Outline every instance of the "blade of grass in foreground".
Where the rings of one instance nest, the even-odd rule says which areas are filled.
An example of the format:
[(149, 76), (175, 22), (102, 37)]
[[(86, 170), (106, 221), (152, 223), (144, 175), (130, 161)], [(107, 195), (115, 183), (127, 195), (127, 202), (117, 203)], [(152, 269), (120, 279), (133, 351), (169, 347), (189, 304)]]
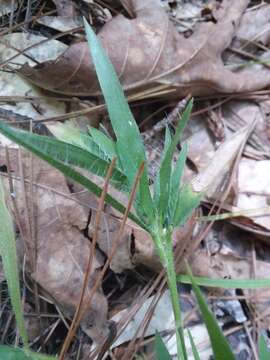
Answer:
[(0, 228), (0, 253), (2, 257), (2, 261), (6, 279), (7, 281), (9, 293), (13, 310), (15, 314), (16, 321), (23, 344), (26, 349), (29, 349), (28, 339), (24, 322), (22, 308), (20, 293), (19, 277), (18, 272), (18, 262), (16, 250), (15, 235), (14, 236), (13, 223), (11, 217), (6, 205), (4, 188), (1, 177), (0, 179), (0, 217), (1, 221)]
[[(237, 288), (240, 289), (254, 289), (265, 288), (270, 287), (270, 279), (218, 279), (214, 279), (203, 277), (199, 277), (193, 276), (193, 278), (195, 282), (198, 286), (213, 287), (217, 287), (229, 289)], [(189, 275), (177, 275), (177, 281), (183, 283), (187, 284), (191, 284), (192, 283), (190, 278)]]
[(210, 338), (211, 344), (213, 350), (214, 358), (217, 360), (234, 360), (236, 359), (233, 353), (227, 340), (223, 334), (213, 314), (209, 308), (207, 303), (199, 288), (194, 279), (190, 269), (187, 264), (187, 270), (190, 277), (191, 282), (192, 286), (194, 292), (202, 315), (203, 320), (207, 328), (208, 333)]

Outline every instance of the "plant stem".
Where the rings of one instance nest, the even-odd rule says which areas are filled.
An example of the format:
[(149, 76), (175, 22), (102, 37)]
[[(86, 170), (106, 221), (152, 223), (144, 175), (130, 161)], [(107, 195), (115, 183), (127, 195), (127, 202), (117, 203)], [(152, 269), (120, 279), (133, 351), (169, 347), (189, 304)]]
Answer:
[(174, 261), (172, 241), (172, 233), (169, 231), (165, 231), (163, 230), (157, 234), (151, 235), (156, 245), (160, 259), (162, 263), (166, 270), (167, 282), (170, 293), (174, 316), (175, 326), (176, 330), (177, 350), (179, 360), (187, 360), (187, 354), (185, 345), (183, 328), (182, 324), (181, 313), (177, 288), (177, 280), (174, 265)]

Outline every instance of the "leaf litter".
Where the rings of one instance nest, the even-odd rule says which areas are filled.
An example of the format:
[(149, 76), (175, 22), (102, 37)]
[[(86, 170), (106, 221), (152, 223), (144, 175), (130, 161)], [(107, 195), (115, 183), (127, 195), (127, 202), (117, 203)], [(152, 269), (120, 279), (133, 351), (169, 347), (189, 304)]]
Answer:
[[(104, 25), (99, 34), (100, 39), (110, 58), (117, 72), (123, 87), (127, 90), (146, 89), (153, 88), (159, 85), (165, 85), (171, 94), (179, 96), (191, 93), (195, 95), (203, 95), (217, 93), (229, 93), (253, 91), (261, 89), (269, 85), (269, 69), (262, 67), (255, 73), (248, 66), (240, 71), (233, 72), (224, 65), (222, 58), (223, 53), (237, 34), (237, 27), (248, 4), (249, 0), (239, 0), (232, 8), (230, 0), (224, 0), (217, 12), (216, 23), (206, 22), (199, 24), (194, 33), (187, 39), (179, 34), (169, 20), (158, 0), (153, 0), (146, 2), (139, 0), (130, 1), (137, 18), (130, 20), (120, 14)], [(97, 94), (99, 89), (93, 65), (89, 55), (86, 42), (80, 42), (71, 45), (63, 54), (54, 61), (44, 62), (32, 68), (27, 63), (18, 71), (21, 75), (43, 88), (63, 94), (77, 96), (88, 96)]]
[[(213, 96), (199, 101), (210, 110), (192, 118), (186, 131), (189, 146), (188, 161), (192, 166), (186, 169), (185, 179), (199, 179), (205, 185), (211, 183), (211, 176), (219, 179), (217, 185), (211, 187), (205, 205), (213, 204), (220, 199), (223, 181), (227, 181), (243, 143), (247, 142), (232, 179), (227, 199), (220, 207), (226, 211), (255, 208), (261, 208), (268, 204), (269, 126), (269, 106), (268, 93), (254, 93), (269, 86), (268, 54), (270, 5), (266, 4), (246, 9), (250, 2), (242, 0), (234, 3), (224, 0), (211, 8), (199, 3), (192, 19), (181, 19), (181, 8), (185, 3), (178, 0), (174, 11), (168, 13), (171, 19), (173, 14), (178, 23), (170, 21), (159, 1), (147, 1), (136, 0), (127, 2), (127, 7), (137, 16), (131, 20), (121, 14), (114, 16), (100, 28), (99, 36), (117, 71), (125, 90), (132, 95), (140, 91), (150, 90), (149, 96), (163, 98), (171, 103), (190, 92), (196, 96)], [(27, 268), (28, 273), (41, 285), (44, 294), (59, 305), (68, 318), (74, 312), (83, 272), (83, 263), (90, 246), (88, 236), (92, 237), (97, 199), (65, 179), (56, 171), (35, 159), (33, 168), (36, 186), (33, 200), (27, 184), (27, 200), (33, 202), (37, 210), (36, 221), (38, 253), (35, 272)], [(5, 62), (14, 72), (0, 72), (1, 96), (37, 96), (42, 99), (42, 104), (37, 100), (24, 103), (1, 103), (1, 109), (12, 113), (1, 112), (0, 117), (6, 121), (10, 114), (18, 120), (24, 115), (37, 121), (67, 113), (72, 109), (50, 92), (50, 99), (42, 98), (44, 89), (67, 96), (92, 96), (100, 93), (96, 77), (86, 44), (79, 35), (75, 41), (67, 46), (62, 41), (47, 43), (47, 38), (31, 34), (13, 33), (1, 38), (1, 62)], [(247, 278), (247, 274), (260, 278), (270, 277), (268, 252), (260, 240), (266, 243), (269, 236), (269, 216), (252, 217), (245, 213), (241, 218), (229, 220), (233, 225), (228, 236), (232, 240), (240, 230), (242, 246), (237, 248), (235, 240), (230, 246), (208, 242), (211, 237), (228, 238), (223, 228), (217, 231), (211, 230), (190, 260), (193, 274), (211, 277)], [(145, 232), (129, 222), (118, 250), (110, 265), (111, 273), (109, 279), (117, 278), (119, 283), (128, 270), (136, 274), (138, 267), (144, 266), (159, 272), (161, 268), (154, 251), (153, 245)], [(121, 311), (110, 307), (111, 299), (99, 288), (88, 318), (83, 320), (81, 327), (97, 342), (108, 333), (108, 314)], [(119, 227), (119, 214), (107, 206), (101, 222), (90, 288), (111, 248), (111, 242)], [(74, 28), (77, 11), (70, 2), (67, 15), (60, 12), (61, 0), (57, 3), (58, 16), (39, 20), (43, 25), (55, 27), (50, 21), (58, 21), (62, 26), (59, 30), (66, 31), (70, 25)], [(20, 217), (25, 220), (25, 209), (18, 166), (18, 150), (10, 149), (13, 180), (19, 205)], [(175, 233), (175, 247), (191, 236), (194, 247), (197, 240), (198, 226), (195, 215), (186, 226)], [(258, 314), (267, 314), (268, 293), (260, 291), (261, 299), (256, 298), (256, 307)], [(239, 94), (238, 99), (219, 104), (219, 94)], [(244, 249), (253, 243), (257, 244), (255, 260), (251, 250), (247, 253)], [(92, 118), (83, 117), (78, 124), (84, 129)], [(250, 292), (244, 291), (245, 301), (248, 305), (252, 303)], [(246, 136), (249, 128), (256, 119), (256, 126), (250, 137)], [(23, 154), (23, 166), (29, 171), (27, 156)], [(78, 99), (79, 109), (90, 104)], [(2, 146), (1, 155), (1, 166), (6, 163)], [(164, 94), (154, 93), (157, 87), (164, 89)], [(232, 148), (233, 141), (242, 131), (242, 135)], [(44, 47), (34, 45), (45, 39)], [(81, 232), (88, 226), (87, 238)], [(29, 45), (34, 47), (29, 51), (23, 52)], [(263, 326), (268, 329), (268, 317)], [(92, 214), (89, 222), (89, 207)], [(24, 232), (28, 225), (23, 223)], [(146, 116), (139, 111), (139, 117)], [(58, 190), (58, 194), (49, 189)], [(161, 120), (155, 115), (154, 120)], [(252, 94), (244, 96), (243, 92)], [(61, 16), (67, 16), (65, 21)]]

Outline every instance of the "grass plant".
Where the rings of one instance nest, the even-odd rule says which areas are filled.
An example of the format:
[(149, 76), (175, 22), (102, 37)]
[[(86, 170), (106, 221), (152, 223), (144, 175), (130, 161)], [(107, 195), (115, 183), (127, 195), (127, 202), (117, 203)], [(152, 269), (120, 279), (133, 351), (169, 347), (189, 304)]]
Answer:
[[(105, 99), (116, 142), (100, 130), (89, 128), (89, 135), (68, 126), (55, 126), (53, 132), (57, 138), (51, 138), (12, 128), (1, 122), (0, 127), (0, 132), (16, 143), (23, 146), (99, 197), (103, 190), (88, 177), (81, 174), (74, 166), (105, 178), (112, 159), (117, 158), (116, 163), (109, 183), (118, 190), (127, 194), (131, 191), (139, 168), (144, 164), (144, 169), (140, 178), (134, 203), (134, 212), (129, 212), (128, 216), (134, 222), (148, 232), (153, 240), (158, 256), (166, 271), (167, 282), (171, 297), (172, 306), (174, 314), (178, 356), (178, 360), (188, 360), (177, 285), (177, 281), (187, 282), (191, 283), (210, 337), (214, 355), (216, 360), (225, 360), (235, 359), (232, 351), (200, 291), (198, 285), (232, 287), (262, 287), (269, 286), (270, 280), (263, 280), (257, 283), (243, 280), (227, 282), (223, 280), (219, 283), (209, 279), (194, 278), (189, 269), (189, 275), (176, 275), (175, 271), (172, 238), (172, 234), (175, 228), (183, 225), (203, 198), (204, 194), (194, 192), (190, 184), (182, 184), (182, 177), (187, 155), (187, 145), (183, 144), (177, 162), (173, 164), (173, 155), (182, 133), (191, 113), (193, 101), (189, 102), (179, 121), (173, 137), (168, 128), (166, 129), (164, 150), (159, 170), (157, 174), (152, 189), (149, 184), (146, 153), (138, 127), (129, 107), (114, 69), (98, 39), (89, 25), (85, 20), (85, 29), (92, 58), (103, 95)], [(12, 226), (10, 217), (6, 209), (2, 207), (7, 219), (8, 229), (1, 233), (1, 252), (7, 276), (13, 307), (24, 346), (23, 351), (17, 349), (9, 350), (18, 353), (18, 359), (25, 359), (20, 355), (35, 359), (52, 359), (37, 354), (31, 355), (29, 348), (21, 310), (20, 309), (18, 271), (10, 268), (7, 259), (12, 259), (16, 264), (15, 253), (14, 236), (11, 230)], [(164, 346), (161, 336), (156, 334), (156, 347), (157, 359), (169, 359), (170, 355)], [(105, 201), (121, 213), (125, 214), (125, 207), (115, 198), (106, 193)], [(194, 358), (199, 360), (199, 355), (190, 334)], [(262, 339), (260, 345), (261, 355), (267, 352), (265, 344)], [(3, 240), (9, 245), (13, 249), (8, 249)], [(6, 348), (1, 347), (0, 351), (4, 352)]]

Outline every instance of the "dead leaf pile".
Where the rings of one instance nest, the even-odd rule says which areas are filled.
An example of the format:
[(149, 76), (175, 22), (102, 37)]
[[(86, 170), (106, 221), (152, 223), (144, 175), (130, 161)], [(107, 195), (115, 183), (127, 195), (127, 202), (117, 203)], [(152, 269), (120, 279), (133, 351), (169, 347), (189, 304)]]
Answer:
[[(147, 2), (140, 0), (129, 1), (136, 15), (135, 19), (130, 20), (121, 15), (116, 16), (112, 20), (105, 24), (99, 33), (99, 37), (111, 60), (125, 89), (130, 90), (147, 89), (162, 85), (172, 94), (179, 97), (188, 93), (195, 95), (212, 94), (217, 92), (222, 93), (244, 92), (262, 89), (270, 84), (269, 68), (260, 65), (255, 73), (248, 66), (241, 70), (232, 71), (225, 66), (222, 57), (223, 52), (228, 48), (237, 34), (237, 30), (242, 18), (248, 4), (249, 0), (240, 0), (236, 2), (229, 0), (223, 0), (216, 14), (216, 23), (210, 22), (205, 22), (197, 26), (193, 35), (186, 39), (177, 32), (158, 0), (151, 0)], [(59, 93), (69, 95), (86, 96), (98, 94), (99, 90), (95, 73), (86, 41), (73, 44), (59, 57), (54, 61), (46, 61), (31, 68), (27, 63), (19, 70), (20, 74), (38, 86)], [(268, 6), (264, 16), (269, 20)], [(242, 28), (243, 29), (248, 21), (247, 19)]]

